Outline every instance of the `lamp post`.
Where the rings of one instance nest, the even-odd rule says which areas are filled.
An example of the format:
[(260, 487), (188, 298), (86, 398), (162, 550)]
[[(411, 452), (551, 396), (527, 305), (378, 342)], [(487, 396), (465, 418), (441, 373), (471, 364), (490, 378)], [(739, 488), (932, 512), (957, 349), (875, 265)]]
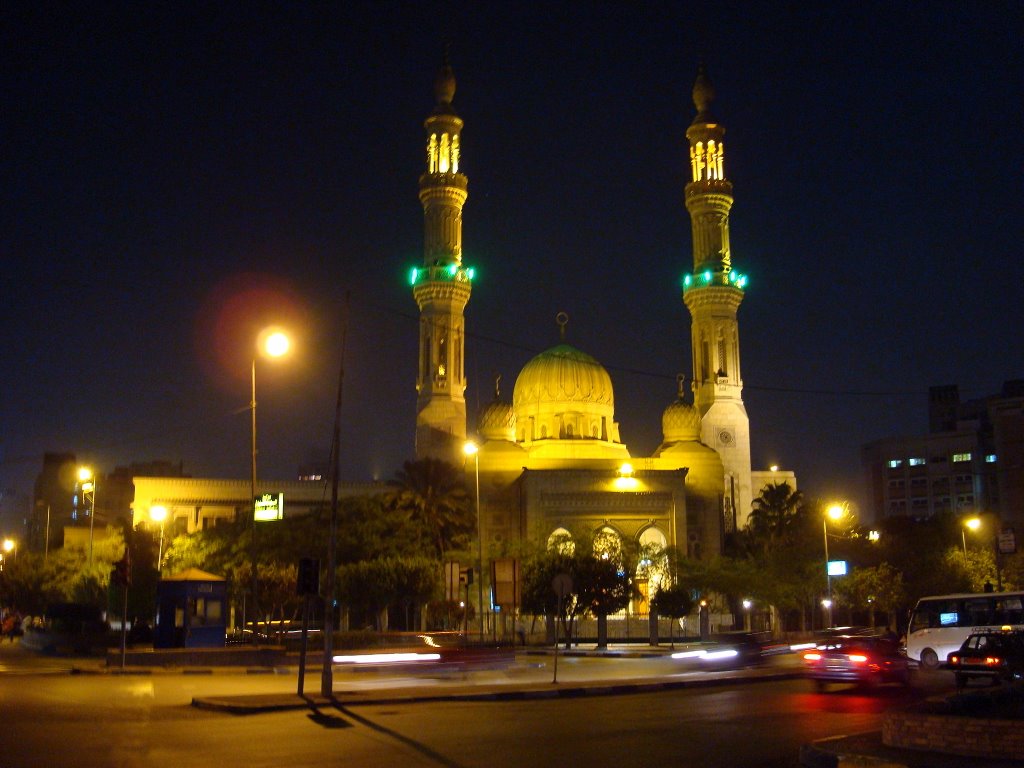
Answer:
[(158, 553), (158, 557), (156, 561), (158, 576), (162, 570), (162, 553), (164, 538), (164, 525), (167, 515), (167, 508), (161, 505), (155, 505), (150, 508), (150, 516), (151, 520), (160, 524), (160, 529)]
[(93, 563), (94, 525), (96, 511), (96, 495), (98, 482), (96, 478), (88, 467), (80, 467), (78, 473), (84, 504), (86, 494), (91, 492), (91, 498), (89, 536), (88, 563), (91, 567)]
[(827, 590), (827, 600), (822, 602), (827, 611), (828, 625), (831, 627), (833, 623), (832, 616), (832, 605), (831, 576), (829, 570), (828, 539), (827, 522), (829, 518), (837, 521), (845, 515), (846, 510), (844, 504), (834, 504), (829, 507), (823, 517), (823, 534), (826, 572)]
[(975, 532), (980, 526), (982, 521), (977, 517), (972, 517), (963, 521), (961, 529), (965, 566), (968, 564), (968, 557), (965, 532), (967, 528)]
[(480, 642), (483, 643), (484, 631), (484, 612), (482, 583), (483, 579), (483, 550), (481, 520), (479, 472), (479, 448), (475, 442), (468, 441), (463, 445), (463, 450), (466, 456), (472, 456), (475, 463), (475, 502), (478, 539), (478, 594), (480, 615), (479, 620)]
[[(255, 508), (257, 485), (257, 433), (256, 410), (257, 405), (256, 394), (256, 359), (254, 355), (251, 366), (251, 398), (250, 402), (251, 422), (251, 487), (250, 502), (252, 517), (251, 544), (251, 595), (253, 626), (253, 643), (257, 643), (257, 624), (258, 620), (257, 597), (258, 582), (257, 575), (256, 521)], [(265, 357), (278, 358), (288, 353), (290, 346), (290, 338), (282, 331), (275, 328), (267, 328), (257, 338), (257, 351)], [(245, 624), (243, 616), (243, 630)]]

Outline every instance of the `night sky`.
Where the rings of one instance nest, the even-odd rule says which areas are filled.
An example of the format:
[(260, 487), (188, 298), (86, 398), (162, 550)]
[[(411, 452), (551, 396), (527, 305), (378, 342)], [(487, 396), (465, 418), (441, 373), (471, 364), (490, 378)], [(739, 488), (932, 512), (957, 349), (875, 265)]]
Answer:
[(406, 273), (422, 260), (423, 217), (416, 191), (425, 156), (422, 122), (433, 107), (433, 82), (446, 40), (458, 83), (454, 106), (465, 121), (461, 168), (470, 180), (464, 215), (464, 263), (477, 271), (467, 312), (470, 429), (500, 372), (506, 400), (524, 362), (559, 341), (555, 313), (569, 313), (568, 342), (599, 359), (612, 375), (620, 434), (634, 455), (649, 455), (661, 440), (661, 410), (674, 399), (676, 373), (691, 374), (688, 314), (681, 298), (681, 277), (692, 265), (689, 218), (682, 199), (689, 172), (685, 131), (695, 114), (690, 93), (701, 56), (718, 93), (714, 111), (726, 128), (726, 171), (736, 194), (730, 222), (733, 263), (751, 279), (739, 316), (744, 398), (751, 422), (753, 466), (792, 468), (808, 495), (863, 497), (859, 447), (871, 439), (927, 431), (927, 387), (957, 383), (964, 398), (995, 394), (1004, 380), (1024, 377), (1024, 259), (1022, 3), (473, 3), (330, 3), (12, 3), (1, 13), (0, 254), (4, 269), (0, 387), (0, 487), (29, 493), (44, 451), (71, 451), (106, 472), (133, 461), (180, 460), (191, 476), (249, 477), (249, 370), (257, 328), (275, 321), (299, 333), (294, 357), (258, 367), (260, 476), (293, 479), (300, 464), (328, 457), (340, 357), (344, 295), (351, 293), (343, 398), (343, 479), (387, 478), (413, 454), (417, 313)]

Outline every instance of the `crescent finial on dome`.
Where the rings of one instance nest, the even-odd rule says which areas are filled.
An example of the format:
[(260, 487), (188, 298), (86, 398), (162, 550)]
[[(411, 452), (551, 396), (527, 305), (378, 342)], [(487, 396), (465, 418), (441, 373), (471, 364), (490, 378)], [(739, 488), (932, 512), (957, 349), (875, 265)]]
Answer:
[(445, 42), (442, 64), (435, 79), (434, 87), (436, 100), (439, 106), (446, 106), (451, 104), (455, 93), (456, 86), (456, 82), (449, 58), (450, 50), (450, 42)]
[(566, 335), (566, 327), (570, 318), (567, 313), (561, 310), (556, 316), (556, 322), (559, 327), (560, 340), (564, 342)]
[(702, 60), (699, 64), (698, 73), (692, 91), (692, 98), (698, 114), (693, 122), (713, 122), (710, 112), (711, 105), (715, 98), (715, 91), (711, 80), (707, 74), (704, 63)]

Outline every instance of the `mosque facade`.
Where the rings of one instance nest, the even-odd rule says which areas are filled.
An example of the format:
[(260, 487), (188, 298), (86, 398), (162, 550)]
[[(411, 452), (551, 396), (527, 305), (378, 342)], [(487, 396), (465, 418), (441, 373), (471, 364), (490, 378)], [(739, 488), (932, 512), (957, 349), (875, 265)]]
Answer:
[(744, 296), (746, 278), (735, 269), (729, 243), (729, 215), (734, 197), (725, 168), (724, 127), (712, 116), (713, 88), (702, 67), (692, 92), (696, 115), (686, 133), (691, 168), (685, 194), (693, 235), (693, 268), (684, 276), (682, 297), (691, 317), (692, 376), (689, 392), (681, 375), (675, 399), (662, 412), (663, 441), (651, 456), (634, 456), (620, 438), (611, 377), (596, 359), (564, 342), (565, 315), (560, 315), (563, 342), (538, 354), (521, 368), (508, 403), (495, 384), (494, 400), (477, 416), (475, 450), (467, 459), (462, 450), (467, 438), (464, 309), (471, 293), (473, 274), (462, 263), (462, 208), (468, 193), (467, 177), (459, 170), (461, 121), (452, 105), (456, 85), (452, 68), (445, 61), (435, 81), (436, 106), (425, 122), (426, 168), (419, 182), (425, 229), (424, 265), (413, 270), (411, 280), (420, 315), (416, 432), (416, 456), (438, 458), (466, 467), (468, 488), (476, 490), (482, 546), (491, 557), (512, 551), (522, 542), (557, 544), (561, 535), (592, 536), (600, 548), (673, 546), (690, 557), (704, 559), (720, 554), (725, 534), (745, 524), (756, 489), (774, 480), (796, 484), (792, 472), (751, 472), (750, 425), (743, 401), (737, 312)]

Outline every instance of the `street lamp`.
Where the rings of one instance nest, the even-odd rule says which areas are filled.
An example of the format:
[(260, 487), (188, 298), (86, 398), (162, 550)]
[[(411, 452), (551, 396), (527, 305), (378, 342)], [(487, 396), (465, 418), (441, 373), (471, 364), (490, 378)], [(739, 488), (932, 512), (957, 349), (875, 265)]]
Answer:
[(89, 530), (89, 541), (88, 560), (90, 567), (93, 563), (94, 524), (96, 512), (96, 495), (98, 480), (89, 468), (84, 466), (79, 468), (78, 475), (84, 503), (86, 494), (91, 493), (90, 523)]
[(160, 524), (159, 548), (158, 549), (157, 568), (158, 574), (162, 571), (162, 553), (164, 538), (164, 525), (167, 515), (167, 508), (161, 505), (156, 505), (151, 507), (149, 511), (151, 520)]
[(963, 522), (961, 530), (965, 565), (968, 563), (968, 557), (965, 533), (966, 529), (977, 531), (981, 524), (980, 518), (976, 517), (971, 517)]
[[(256, 357), (254, 355), (251, 366), (251, 398), (250, 402), (251, 420), (251, 488), (250, 501), (252, 516), (251, 556), (252, 576), (251, 583), (253, 627), (253, 642), (257, 642), (257, 623), (258, 619), (257, 602), (257, 562), (255, 505), (256, 499), (257, 471), (256, 382)], [(268, 328), (259, 334), (256, 345), (259, 355), (270, 358), (278, 358), (287, 354), (291, 346), (289, 337), (278, 328)], [(245, 624), (243, 616), (243, 629)]]
[(463, 447), (463, 452), (467, 457), (472, 456), (475, 462), (475, 499), (478, 539), (478, 591), (480, 615), (479, 619), (480, 633), (480, 642), (483, 643), (484, 631), (484, 613), (482, 584), (483, 580), (483, 550), (481, 521), (480, 498), (479, 469), (479, 448), (475, 442), (467, 441)]
[[(998, 525), (992, 536), (994, 558), (994, 562), (996, 570), (997, 584), (996, 588), (998, 592), (1002, 592), (1002, 587), (1000, 563), (1000, 559)], [(982, 526), (982, 521), (980, 517), (976, 516), (964, 521), (963, 526), (975, 532), (979, 530)], [(966, 540), (964, 534), (964, 530), (962, 527), (962, 536), (966, 561)]]
[(3, 571), (3, 563), (13, 550), (17, 556), (16, 547), (16, 542), (10, 538), (5, 538), (2, 544), (3, 553), (0, 556), (0, 571)]
[(828, 625), (831, 627), (833, 623), (832, 616), (832, 606), (831, 575), (829, 571), (828, 538), (827, 524), (829, 517), (836, 522), (846, 514), (845, 504), (833, 504), (826, 510), (826, 514), (823, 517), (823, 534), (826, 572), (827, 588), (827, 599), (821, 602), (827, 611), (828, 619)]

